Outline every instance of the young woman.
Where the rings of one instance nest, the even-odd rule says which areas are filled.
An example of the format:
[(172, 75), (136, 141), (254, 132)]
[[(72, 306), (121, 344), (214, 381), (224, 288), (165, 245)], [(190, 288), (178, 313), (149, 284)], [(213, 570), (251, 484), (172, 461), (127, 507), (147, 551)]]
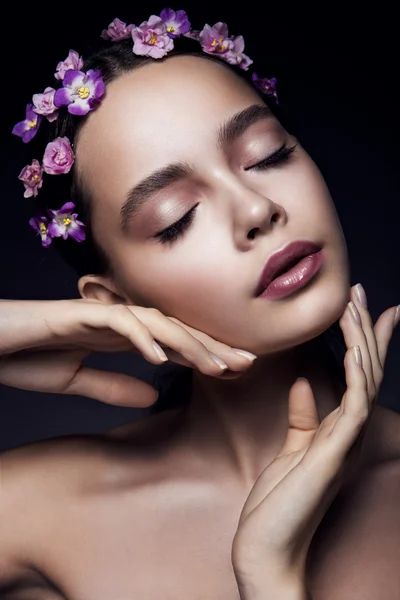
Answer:
[[(273, 113), (273, 81), (264, 80), (264, 96), (245, 74), (250, 64), (239, 41), (219, 25), (196, 34), (186, 26), (184, 13), (164, 13), (137, 28), (116, 21), (108, 28), (109, 46), (83, 63), (74, 53), (57, 68), (61, 92), (48, 91), (36, 98), (30, 114), (13, 132), (25, 138), (35, 133), (39, 121), (47, 117), (55, 128), (41, 164), (33, 164), (20, 177), (47, 215), (31, 220), (44, 245), (55, 242), (79, 271), (79, 301), (0, 301), (1, 343), (0, 383), (28, 390), (83, 395), (111, 404), (144, 407), (154, 405), (158, 393), (143, 381), (86, 368), (81, 362), (92, 351), (134, 350), (156, 365), (167, 359), (184, 367), (193, 377), (183, 404), (99, 436), (70, 436), (38, 442), (8, 451), (1, 456), (0, 521), (0, 592), (5, 600), (41, 599), (108, 600), (187, 598), (200, 599), (319, 599), (354, 598), (392, 600), (398, 597), (400, 416), (376, 405), (389, 343), (400, 313), (390, 306), (373, 326), (362, 285), (350, 286), (350, 268), (343, 234), (330, 193), (314, 161)], [(338, 323), (345, 343), (341, 373), (327, 340)], [(186, 36), (192, 50), (170, 48), (177, 34)]]

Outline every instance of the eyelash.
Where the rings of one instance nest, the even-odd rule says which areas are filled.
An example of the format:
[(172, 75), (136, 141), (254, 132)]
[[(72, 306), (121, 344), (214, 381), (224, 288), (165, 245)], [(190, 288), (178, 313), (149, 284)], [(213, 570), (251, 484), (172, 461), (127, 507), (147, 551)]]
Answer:
[[(178, 221), (160, 233), (155, 236), (159, 242), (163, 244), (167, 243), (171, 244), (188, 229), (194, 217), (196, 207), (199, 205), (197, 204)], [(245, 171), (261, 171), (273, 166), (280, 165), (289, 160), (297, 145), (297, 144), (290, 147), (284, 145), (271, 155), (253, 166), (246, 168)]]

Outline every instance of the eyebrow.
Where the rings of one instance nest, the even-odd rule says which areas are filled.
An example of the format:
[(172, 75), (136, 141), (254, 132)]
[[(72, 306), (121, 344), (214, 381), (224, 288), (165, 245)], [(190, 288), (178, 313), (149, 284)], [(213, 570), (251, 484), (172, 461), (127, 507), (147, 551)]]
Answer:
[[(126, 231), (131, 220), (135, 217), (150, 198), (156, 193), (166, 188), (172, 184), (182, 180), (190, 176), (195, 172), (193, 167), (185, 162), (179, 162), (170, 164), (155, 171), (146, 177), (130, 189), (122, 206), (120, 212), (120, 223), (122, 231)], [(219, 146), (225, 146), (239, 138), (244, 132), (257, 122), (271, 118), (273, 114), (267, 105), (256, 104), (248, 107), (233, 115), (223, 124), (217, 129), (217, 142)]]

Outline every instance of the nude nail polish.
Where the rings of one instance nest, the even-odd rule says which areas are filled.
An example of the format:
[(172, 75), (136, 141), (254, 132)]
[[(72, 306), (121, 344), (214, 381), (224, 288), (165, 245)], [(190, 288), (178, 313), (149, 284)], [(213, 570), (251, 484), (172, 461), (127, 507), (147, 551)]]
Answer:
[(395, 328), (398, 324), (400, 320), (400, 304), (399, 304), (396, 309), (395, 315), (394, 318), (394, 326)]
[(357, 296), (362, 306), (367, 309), (368, 308), (367, 303), (367, 297), (364, 289), (361, 283), (358, 283), (355, 288), (356, 290)]
[(227, 369), (228, 367), (228, 366), (225, 362), (212, 352), (210, 350), (210, 354), (214, 361), (215, 362), (218, 364), (221, 369)]
[(349, 306), (354, 318), (359, 325), (361, 325), (362, 324), (360, 315), (358, 310), (354, 303), (351, 300), (348, 304), (348, 306)]
[(245, 357), (246, 358), (251, 361), (254, 361), (257, 357), (257, 356), (247, 351), (242, 350), (240, 349), (232, 348), (232, 350), (233, 350), (238, 354)]

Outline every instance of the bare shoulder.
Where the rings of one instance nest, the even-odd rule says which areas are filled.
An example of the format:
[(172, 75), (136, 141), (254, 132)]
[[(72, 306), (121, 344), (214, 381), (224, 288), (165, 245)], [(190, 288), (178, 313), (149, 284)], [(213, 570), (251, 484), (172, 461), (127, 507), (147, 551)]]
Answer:
[(70, 435), (31, 443), (3, 452), (0, 457), (0, 596), (15, 582), (23, 581), (31, 585), (40, 584), (40, 578), (32, 567), (32, 547), (40, 545), (41, 535), (41, 528), (46, 521), (55, 518), (61, 514), (62, 506), (90, 474), (90, 466), (96, 463), (101, 455), (101, 442), (94, 436), (74, 436)]

